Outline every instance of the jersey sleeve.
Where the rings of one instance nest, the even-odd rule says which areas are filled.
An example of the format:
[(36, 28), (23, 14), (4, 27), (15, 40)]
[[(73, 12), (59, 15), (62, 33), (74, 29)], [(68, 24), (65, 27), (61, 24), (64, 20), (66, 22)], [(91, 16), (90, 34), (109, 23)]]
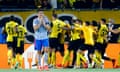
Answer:
[(33, 22), (33, 26), (37, 25), (38, 23), (39, 25), (39, 21), (36, 19), (34, 19)]
[(45, 16), (45, 23), (48, 25), (50, 25), (50, 23), (49, 19)]
[(61, 21), (59, 21), (60, 25), (61, 28), (65, 26), (66, 25), (65, 22)]
[(22, 28), (24, 28), (24, 32), (27, 33), (27, 31), (25, 27)]
[(6, 22), (6, 25), (4, 29), (6, 32), (7, 30), (8, 22), (7, 24)]

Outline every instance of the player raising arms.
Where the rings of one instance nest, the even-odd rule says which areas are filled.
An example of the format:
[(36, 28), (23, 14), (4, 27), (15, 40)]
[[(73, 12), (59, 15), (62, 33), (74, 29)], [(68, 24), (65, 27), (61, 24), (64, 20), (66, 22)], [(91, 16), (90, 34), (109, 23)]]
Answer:
[[(48, 32), (50, 29), (49, 22), (48, 18), (44, 15), (43, 10), (38, 10), (38, 17), (33, 20), (33, 27), (35, 34), (34, 33), (35, 41), (35, 50), (37, 50), (38, 58), (38, 65), (40, 70), (44, 69), (47, 70), (48, 70), (48, 63), (47, 65), (48, 61), (48, 53), (49, 45)], [(42, 55), (41, 51), (44, 50), (44, 54)]]

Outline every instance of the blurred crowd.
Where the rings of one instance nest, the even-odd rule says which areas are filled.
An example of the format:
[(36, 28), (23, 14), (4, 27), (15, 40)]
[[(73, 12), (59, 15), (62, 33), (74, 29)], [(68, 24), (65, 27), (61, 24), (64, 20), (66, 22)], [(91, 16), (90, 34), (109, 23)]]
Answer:
[(0, 7), (3, 8), (38, 8), (49, 9), (53, 9), (51, 8), (56, 9), (62, 9), (60, 8), (67, 9), (109, 9), (120, 8), (120, 0), (0, 0)]

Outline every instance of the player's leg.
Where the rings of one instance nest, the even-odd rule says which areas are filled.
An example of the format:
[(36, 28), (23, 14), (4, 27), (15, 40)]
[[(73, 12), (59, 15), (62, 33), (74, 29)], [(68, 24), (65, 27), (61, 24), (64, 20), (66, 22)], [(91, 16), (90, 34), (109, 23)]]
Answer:
[(88, 56), (89, 64), (89, 68), (92, 68), (92, 62), (94, 51), (94, 49), (92, 45), (87, 45), (88, 51)]
[(77, 54), (76, 63), (76, 67), (79, 68), (81, 63), (80, 58), (80, 49), (78, 49)]
[(59, 49), (60, 47), (59, 51), (61, 54), (61, 56), (64, 56), (64, 43), (59, 43)]
[(94, 48), (95, 50), (93, 60), (95, 63), (94, 68), (97, 67), (101, 68), (103, 63), (102, 62), (101, 47), (101, 45), (98, 45), (100, 44), (96, 42)]
[(102, 60), (101, 53), (97, 50), (95, 50), (93, 60), (95, 64), (94, 66), (96, 66), (93, 68), (101, 68), (102, 66)]
[(7, 46), (8, 50), (7, 54), (8, 58), (8, 65), (12, 64), (11, 63), (11, 60), (13, 56), (13, 47), (12, 42), (7, 42)]
[(15, 68), (19, 68), (22, 69), (23, 64), (22, 66), (23, 63), (23, 59), (22, 55), (24, 51), (24, 41), (20, 41), (18, 45), (21, 45), (17, 47), (16, 50), (16, 64)]
[(70, 62), (72, 61), (70, 57), (70, 53), (73, 49), (74, 45), (74, 42), (72, 41), (70, 41), (68, 48), (65, 52), (64, 57), (63, 55), (62, 66), (64, 66), (64, 64), (68, 61), (69, 61), (70, 65), (69, 63), (69, 66), (72, 66), (72, 62), (71, 64)]
[(81, 40), (79, 39), (78, 39), (74, 41), (74, 45), (73, 48), (74, 52), (73, 53), (73, 57), (72, 66), (75, 66), (76, 65), (75, 61), (76, 62), (77, 50), (79, 49), (80, 45), (81, 44), (79, 44)]
[(105, 52), (106, 52), (107, 44), (108, 43), (103, 43), (105, 44), (102, 44), (101, 52), (102, 56), (102, 59), (107, 60), (112, 62), (114, 68), (115, 63), (115, 59), (111, 59), (110, 57), (104, 56)]
[(18, 42), (20, 44), (16, 36), (14, 36), (13, 39), (13, 56), (12, 61), (14, 69), (16, 66), (16, 51), (17, 47), (18, 43), (17, 45)]
[(51, 62), (50, 63), (51, 65), (49, 66), (54, 66), (55, 68), (56, 58), (56, 53), (55, 53), (58, 46), (58, 42), (57, 38), (50, 38), (49, 43), (50, 41), (50, 48), (51, 52), (49, 51), (50, 56), (51, 54), (50, 60)]
[(35, 51), (36, 49), (37, 53), (38, 58), (37, 56), (38, 62), (38, 67), (41, 71), (42, 70), (41, 63), (42, 52), (41, 54), (42, 46), (42, 41), (40, 40), (35, 40), (35, 44), (34, 42), (35, 46)]
[(49, 39), (44, 39), (43, 41), (42, 39), (42, 44), (44, 52), (43, 57), (43, 63), (44, 61), (43, 65), (45, 70), (48, 70), (48, 58), (49, 46)]

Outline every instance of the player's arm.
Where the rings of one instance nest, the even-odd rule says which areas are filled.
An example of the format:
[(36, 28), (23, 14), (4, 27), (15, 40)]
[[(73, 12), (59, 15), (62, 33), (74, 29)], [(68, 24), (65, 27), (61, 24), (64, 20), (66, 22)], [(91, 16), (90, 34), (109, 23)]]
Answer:
[(6, 32), (5, 28), (3, 26), (2, 30), (2, 34), (5, 34)]
[(112, 30), (113, 29), (109, 30), (111, 32), (115, 34), (116, 34), (120, 33), (120, 29), (116, 29)]
[(24, 28), (24, 32), (25, 38), (27, 36), (27, 32), (26, 28)]
[(42, 21), (41, 25), (42, 23), (44, 27), (49, 31), (50, 31), (51, 27), (50, 28), (50, 23), (48, 19), (49, 18), (45, 18), (45, 20), (41, 19), (41, 23)]
[(36, 19), (34, 20), (33, 21), (33, 27), (34, 31), (38, 30), (41, 25)]
[(49, 31), (51, 29), (49, 25), (49, 23), (45, 23), (43, 20), (43, 23), (42, 23), (45, 28)]
[(75, 30), (77, 30), (81, 31), (83, 29), (80, 27), (74, 27)]
[(69, 30), (69, 28), (70, 28), (68, 24), (64, 24), (66, 23), (62, 21), (59, 21), (60, 25), (59, 28), (63, 29), (64, 30)]

